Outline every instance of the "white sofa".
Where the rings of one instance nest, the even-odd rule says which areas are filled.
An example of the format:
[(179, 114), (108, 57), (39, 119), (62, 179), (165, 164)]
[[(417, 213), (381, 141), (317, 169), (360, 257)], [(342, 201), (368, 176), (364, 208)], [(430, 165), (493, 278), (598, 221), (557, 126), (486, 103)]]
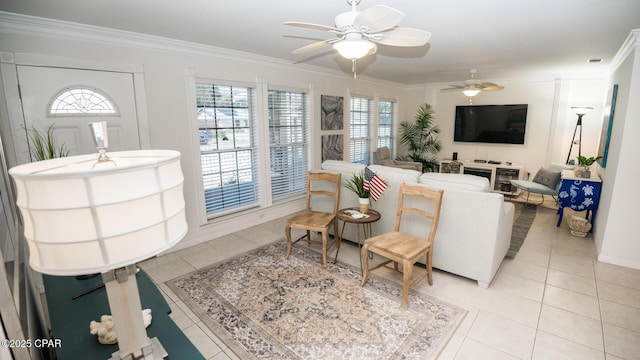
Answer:
[[(374, 235), (393, 230), (400, 186), (401, 182), (412, 183), (420, 183), (433, 188), (444, 189), (440, 221), (434, 245), (433, 264), (435, 268), (478, 281), (478, 285), (485, 288), (489, 286), (509, 248), (514, 214), (514, 205), (504, 201), (503, 195), (489, 191), (489, 181), (485, 178), (471, 175), (455, 174), (426, 173), (371, 164), (369, 168), (390, 185), (377, 202), (372, 201), (371, 208), (380, 211), (382, 218), (371, 226)], [(343, 185), (341, 189), (340, 208), (358, 207), (358, 200), (355, 194), (344, 187), (344, 182), (354, 174), (364, 171), (365, 165), (331, 160), (322, 163), (322, 171), (341, 172)], [(403, 220), (403, 231), (419, 234), (426, 229), (426, 224)], [(357, 241), (356, 225), (346, 224), (344, 239)], [(315, 209), (327, 206), (321, 199), (314, 199), (312, 205)]]

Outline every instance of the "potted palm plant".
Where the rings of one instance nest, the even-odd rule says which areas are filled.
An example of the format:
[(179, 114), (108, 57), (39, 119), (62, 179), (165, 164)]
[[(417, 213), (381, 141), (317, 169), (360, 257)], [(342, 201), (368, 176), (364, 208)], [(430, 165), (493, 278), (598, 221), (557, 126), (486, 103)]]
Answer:
[(345, 187), (355, 193), (359, 197), (359, 202), (360, 212), (364, 214), (368, 214), (369, 202), (369, 198), (370, 194), (368, 190), (366, 190), (364, 186), (365, 182), (364, 175), (360, 173), (354, 173), (351, 178), (346, 180)]
[(423, 172), (432, 171), (438, 171), (439, 163), (436, 156), (441, 149), (441, 142), (437, 136), (440, 132), (440, 128), (435, 122), (433, 107), (427, 103), (423, 103), (419, 107), (415, 116), (415, 122), (411, 123), (406, 121), (400, 124), (400, 142), (408, 147), (409, 155), (398, 157), (398, 160), (419, 162), (423, 164)]

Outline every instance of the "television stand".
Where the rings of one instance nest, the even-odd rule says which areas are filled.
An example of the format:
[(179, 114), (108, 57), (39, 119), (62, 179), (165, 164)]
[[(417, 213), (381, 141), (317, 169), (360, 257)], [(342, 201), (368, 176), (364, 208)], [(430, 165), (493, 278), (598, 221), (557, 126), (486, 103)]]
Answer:
[(487, 163), (476, 160), (472, 161), (466, 161), (442, 160), (440, 163), (440, 173), (454, 173), (467, 174), (484, 177), (489, 180), (491, 191), (501, 193), (510, 196), (515, 196), (519, 195), (521, 190), (511, 186), (510, 180), (519, 180), (523, 179), (524, 173), (524, 167), (516, 164), (503, 165), (499, 162), (495, 161)]

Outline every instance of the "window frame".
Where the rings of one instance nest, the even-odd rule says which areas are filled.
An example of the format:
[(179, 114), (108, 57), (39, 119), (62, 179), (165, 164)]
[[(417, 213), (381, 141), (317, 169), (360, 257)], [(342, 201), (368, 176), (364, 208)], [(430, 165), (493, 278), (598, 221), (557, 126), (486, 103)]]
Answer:
[(300, 137), (297, 141), (285, 143), (285, 147), (296, 147), (301, 148), (302, 161), (302, 165), (290, 164), (289, 169), (293, 169), (293, 173), (285, 181), (291, 183), (291, 179), (296, 185), (288, 192), (284, 194), (274, 194), (274, 180), (270, 176), (269, 187), (269, 199), (270, 203), (274, 203), (286, 201), (295, 198), (303, 197), (306, 193), (306, 179), (307, 173), (310, 167), (311, 155), (311, 147), (310, 143), (311, 131), (310, 122), (311, 93), (308, 89), (294, 88), (275, 86), (272, 85), (267, 87), (266, 91), (267, 99), (266, 105), (268, 122), (268, 146), (269, 150), (267, 154), (270, 174), (273, 174), (274, 168), (274, 163), (272, 160), (272, 151), (278, 147), (283, 147), (283, 143), (273, 141), (275, 137), (273, 133), (271, 96), (272, 92), (288, 94), (289, 95), (294, 94), (302, 96), (301, 103), (302, 109), (300, 110), (301, 122), (294, 126), (301, 127), (301, 132)]
[[(75, 85), (60, 90), (52, 97), (48, 103), (47, 110), (47, 117), (115, 117), (120, 115), (120, 111), (115, 102), (106, 92), (91, 86), (81, 85)], [(91, 101), (88, 102), (95, 105), (99, 103), (106, 104), (106, 111), (84, 111), (60, 112), (54, 111), (59, 108), (58, 104), (66, 104), (66, 106), (72, 106), (68, 99), (73, 98), (77, 99), (80, 94), (85, 99), (99, 99), (99, 102)]]
[[(194, 78), (194, 86), (195, 108), (200, 166), (200, 175), (202, 187), (203, 209), (207, 222), (215, 218), (244, 211), (261, 205), (260, 175), (261, 169), (259, 161), (259, 153), (257, 103), (258, 91), (255, 85), (243, 83), (230, 83), (212, 79)], [(220, 160), (221, 155), (236, 153), (236, 161), (235, 172), (240, 179), (242, 170), (250, 172), (253, 195), (247, 200), (241, 198), (247, 194), (239, 189), (241, 182), (237, 182), (238, 186), (237, 195), (239, 199), (229, 201), (233, 204), (216, 210), (213, 202), (214, 210), (208, 210), (206, 171), (203, 156), (208, 155), (217, 155)], [(235, 107), (232, 100), (231, 106), (213, 106), (214, 112), (214, 127), (201, 127), (198, 117), (199, 109), (204, 107), (199, 106), (198, 85), (209, 85), (213, 87), (224, 87), (245, 89), (247, 93), (247, 107)], [(230, 148), (215, 148), (203, 151), (202, 145), (201, 131), (207, 131), (214, 129), (216, 133), (221, 133), (225, 130), (231, 130), (234, 142), (238, 133), (234, 130), (249, 129), (249, 146), (234, 146)], [(221, 120), (217, 120), (217, 109), (231, 109), (231, 126), (220, 126)], [(250, 167), (238, 169), (237, 153), (249, 151)], [(242, 121), (242, 117), (235, 118), (236, 109), (247, 109), (247, 119), (248, 123), (246, 127), (236, 126), (237, 122)], [(224, 165), (219, 161), (218, 168), (219, 172), (210, 175), (222, 174)], [(220, 177), (220, 190), (224, 192), (224, 179)], [(231, 181), (227, 185), (233, 185)], [(216, 144), (218, 140), (216, 135)], [(226, 171), (230, 173), (235, 171)]]
[[(377, 136), (376, 143), (378, 148), (385, 146), (388, 146), (393, 157), (395, 153), (395, 138), (396, 132), (398, 104), (397, 100), (389, 99), (382, 98), (377, 100), (377, 118), (378, 120), (376, 124), (377, 128)], [(382, 103), (389, 103), (391, 106), (390, 119), (390, 123), (388, 124), (389, 132), (388, 136), (381, 135), (380, 131), (382, 130), (381, 121), (382, 117), (380, 116), (382, 112), (380, 110)], [(381, 138), (385, 138), (389, 140), (381, 143)], [(386, 123), (384, 127), (387, 127)]]
[[(370, 164), (371, 158), (372, 130), (374, 119), (375, 108), (374, 103), (374, 99), (369, 97), (355, 95), (351, 95), (349, 102), (349, 162), (355, 163)], [(359, 101), (366, 101), (367, 110), (354, 110), (354, 100)], [(366, 114), (366, 123), (363, 125), (361, 116), (354, 116), (356, 113), (361, 114)], [(361, 129), (359, 130), (354, 129), (357, 125)], [(362, 135), (356, 138), (354, 135)], [(358, 146), (360, 151), (356, 152)], [(360, 141), (360, 145), (356, 143)]]

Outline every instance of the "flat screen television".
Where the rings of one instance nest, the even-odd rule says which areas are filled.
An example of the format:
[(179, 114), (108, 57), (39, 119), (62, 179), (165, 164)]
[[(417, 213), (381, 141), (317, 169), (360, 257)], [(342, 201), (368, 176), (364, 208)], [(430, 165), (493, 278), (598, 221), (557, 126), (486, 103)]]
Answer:
[(456, 106), (454, 137), (454, 141), (459, 142), (472, 142), (489, 143), (512, 144), (524, 144), (528, 104), (510, 104), (508, 105), (478, 105)]

